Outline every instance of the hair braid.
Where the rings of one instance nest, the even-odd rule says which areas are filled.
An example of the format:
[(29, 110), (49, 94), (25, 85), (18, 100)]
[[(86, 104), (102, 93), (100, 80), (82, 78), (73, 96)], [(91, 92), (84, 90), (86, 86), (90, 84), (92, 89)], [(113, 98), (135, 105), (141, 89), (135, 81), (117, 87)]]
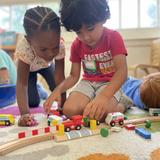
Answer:
[(60, 25), (59, 18), (54, 11), (53, 12), (50, 8), (44, 7), (40, 7), (38, 6), (27, 10), (25, 14), (24, 19), (23, 25), (27, 36), (32, 36), (35, 31), (40, 30), (47, 31), (49, 30), (53, 30), (59, 33), (60, 33)]

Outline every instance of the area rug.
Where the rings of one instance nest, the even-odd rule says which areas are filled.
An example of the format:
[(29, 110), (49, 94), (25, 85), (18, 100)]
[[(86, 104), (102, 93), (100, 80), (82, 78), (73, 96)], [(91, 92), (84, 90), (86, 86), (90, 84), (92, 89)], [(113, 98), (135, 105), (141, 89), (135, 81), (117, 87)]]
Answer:
[[(21, 115), (20, 114), (18, 107), (19, 106), (9, 106), (11, 107), (6, 107), (2, 109), (0, 109), (0, 114), (11, 114), (15, 116)], [(41, 106), (37, 106), (39, 107), (31, 108), (30, 107), (30, 112), (33, 114), (40, 113), (44, 113), (43, 107)]]

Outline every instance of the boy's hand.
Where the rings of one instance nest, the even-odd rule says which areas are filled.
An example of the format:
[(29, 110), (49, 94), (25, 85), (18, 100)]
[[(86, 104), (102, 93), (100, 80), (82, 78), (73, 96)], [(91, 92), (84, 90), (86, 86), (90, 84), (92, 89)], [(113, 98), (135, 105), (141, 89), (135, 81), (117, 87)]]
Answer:
[(103, 117), (107, 110), (106, 105), (108, 100), (107, 97), (101, 94), (100, 94), (93, 99), (93, 100), (88, 103), (84, 110), (83, 115), (85, 117), (87, 117), (92, 118), (97, 120), (101, 120), (102, 116)]
[(38, 124), (36, 120), (35, 120), (33, 115), (29, 114), (24, 114), (26, 115), (22, 115), (18, 121), (18, 125), (21, 126), (25, 126), (23, 127), (28, 126), (31, 127), (29, 126), (34, 126)]
[(61, 105), (61, 94), (59, 90), (57, 89), (58, 90), (55, 89), (47, 99), (43, 105), (44, 109), (46, 113), (49, 113), (51, 107), (53, 102), (56, 101), (58, 103), (58, 107), (62, 106)]

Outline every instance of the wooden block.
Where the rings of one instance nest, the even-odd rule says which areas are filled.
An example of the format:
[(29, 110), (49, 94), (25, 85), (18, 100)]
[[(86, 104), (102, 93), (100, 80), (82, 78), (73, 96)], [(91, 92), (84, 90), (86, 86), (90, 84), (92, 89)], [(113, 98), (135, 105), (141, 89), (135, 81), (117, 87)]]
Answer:
[(136, 133), (142, 137), (146, 139), (151, 139), (151, 133), (146, 130), (143, 128), (136, 128), (135, 130), (135, 134)]
[(45, 127), (44, 130), (45, 133), (49, 133), (50, 131), (50, 127)]
[(63, 136), (59, 136), (58, 134), (54, 134), (54, 138), (56, 142), (61, 142), (69, 140), (68, 139), (68, 138), (65, 133)]
[(38, 129), (34, 129), (36, 130), (32, 130), (32, 134), (33, 136), (38, 135)]
[(64, 134), (64, 125), (63, 124), (59, 124), (58, 127), (58, 133), (56, 133), (60, 136), (63, 136)]
[(96, 120), (90, 120), (90, 129), (92, 130), (96, 130), (97, 126), (97, 124)]
[(20, 132), (19, 131), (18, 136), (19, 139), (24, 138), (26, 137), (25, 132)]
[(125, 124), (125, 128), (128, 130), (134, 130), (135, 129), (135, 125), (131, 124), (127, 124), (126, 126)]

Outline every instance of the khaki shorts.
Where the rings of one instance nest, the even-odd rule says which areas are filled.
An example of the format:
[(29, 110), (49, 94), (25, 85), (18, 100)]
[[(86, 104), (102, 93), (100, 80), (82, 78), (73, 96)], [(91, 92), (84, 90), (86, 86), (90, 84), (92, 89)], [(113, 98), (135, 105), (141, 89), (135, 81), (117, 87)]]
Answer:
[[(74, 88), (73, 89), (71, 93), (77, 91), (75, 92), (79, 92), (85, 95), (91, 99), (92, 99), (102, 91), (110, 82), (93, 82), (85, 80), (81, 80), (78, 85)], [(122, 91), (120, 90), (116, 92), (114, 96), (114, 97), (119, 103), (122, 93)]]

